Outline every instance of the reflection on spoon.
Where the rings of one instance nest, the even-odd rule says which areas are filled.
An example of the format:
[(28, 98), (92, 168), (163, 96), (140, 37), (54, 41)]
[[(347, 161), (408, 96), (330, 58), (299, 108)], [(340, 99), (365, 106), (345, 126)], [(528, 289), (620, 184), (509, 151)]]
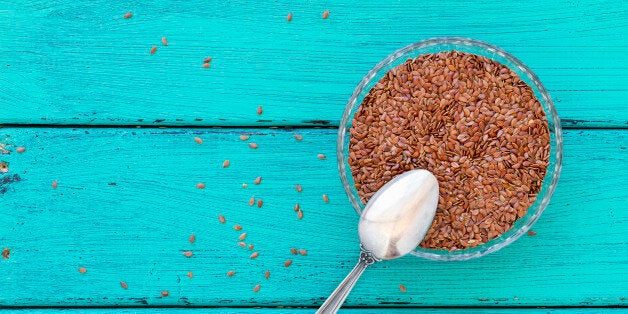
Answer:
[(361, 246), (360, 259), (354, 268), (319, 309), (316, 313), (336, 313), (365, 269), (376, 261), (394, 259), (405, 255), (415, 249), (422, 240), (431, 224), (437, 207), (439, 193), (438, 182), (432, 173), (426, 170), (413, 170), (404, 173), (394, 178), (380, 189), (368, 202), (360, 218), (358, 229)]

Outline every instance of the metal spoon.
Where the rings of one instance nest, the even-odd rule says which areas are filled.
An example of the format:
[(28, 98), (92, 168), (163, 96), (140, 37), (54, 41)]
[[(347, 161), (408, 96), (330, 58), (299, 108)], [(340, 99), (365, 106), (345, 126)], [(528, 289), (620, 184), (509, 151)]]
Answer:
[(404, 173), (394, 178), (374, 194), (363, 211), (359, 222), (358, 229), (361, 246), (360, 259), (355, 267), (339, 285), (318, 310), (317, 313), (336, 313), (365, 269), (370, 265), (377, 261), (394, 259), (405, 255), (415, 249), (422, 240), (431, 224), (436, 210), (439, 195), (438, 182), (431, 172), (424, 170), (413, 170)]

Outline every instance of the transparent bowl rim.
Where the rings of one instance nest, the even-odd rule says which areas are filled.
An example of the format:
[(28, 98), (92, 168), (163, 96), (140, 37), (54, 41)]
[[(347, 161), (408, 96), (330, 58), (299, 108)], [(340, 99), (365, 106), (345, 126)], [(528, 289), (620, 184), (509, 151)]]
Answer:
[[(340, 122), (337, 139), (337, 156), (338, 168), (343, 187), (351, 203), (358, 215), (361, 215), (361, 201), (354, 195), (350, 181), (347, 175), (345, 161), (346, 153), (344, 147), (345, 138), (348, 134), (347, 125), (353, 118), (351, 113), (358, 105), (357, 101), (365, 88), (381, 70), (400, 58), (414, 51), (440, 45), (459, 45), (479, 48), (502, 57), (518, 68), (520, 75), (525, 75), (533, 84), (532, 88), (539, 92), (543, 98), (539, 100), (543, 106), (550, 126), (550, 138), (555, 142), (555, 146), (550, 153), (550, 161), (553, 157), (555, 162), (553, 170), (548, 165), (548, 173), (544, 179), (543, 186), (550, 184), (542, 199), (537, 199), (530, 209), (538, 203), (538, 209), (527, 220), (527, 222), (506, 238), (500, 236), (484, 244), (481, 249), (464, 249), (455, 251), (435, 250), (416, 250), (409, 253), (416, 256), (432, 260), (447, 261), (457, 261), (477, 258), (499, 250), (515, 241), (528, 231), (539, 218), (548, 205), (556, 187), (561, 172), (563, 148), (562, 131), (559, 117), (552, 100), (548, 92), (534, 72), (513, 55), (494, 45), (478, 40), (461, 37), (439, 37), (424, 40), (408, 45), (393, 52), (374, 66), (362, 79), (353, 92), (345, 108)], [(547, 177), (551, 170), (551, 178)]]

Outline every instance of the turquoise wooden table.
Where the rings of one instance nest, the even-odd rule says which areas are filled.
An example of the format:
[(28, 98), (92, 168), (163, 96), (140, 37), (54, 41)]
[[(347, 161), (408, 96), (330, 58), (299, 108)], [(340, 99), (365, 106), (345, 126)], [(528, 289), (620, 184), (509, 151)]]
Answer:
[[(479, 259), (460, 262), (434, 262), (410, 256), (395, 261), (378, 263), (366, 272), (346, 302), (346, 313), (421, 310), (430, 313), (472, 312), (519, 313), (531, 311), (562, 313), (620, 312), (626, 310), (628, 293), (628, 4), (624, 1), (404, 1), (385, 2), (355, 1), (102, 1), (3, 1), (0, 5), (0, 224), (0, 307), (51, 310), (63, 308), (138, 311), (145, 309), (203, 308), (218, 312), (313, 312), (352, 268), (359, 253), (356, 215), (345, 195), (337, 172), (335, 140), (340, 116), (353, 89), (373, 65), (393, 51), (412, 42), (439, 36), (464, 36), (490, 42), (516, 55), (538, 75), (555, 101), (564, 129), (564, 162), (560, 182), (549, 207), (533, 228), (537, 235), (527, 235), (502, 250)], [(304, 215), (300, 220), (292, 208), (298, 203)], [(292, 255), (290, 248), (306, 250), (307, 255)], [(209, 68), (202, 67), (205, 57), (212, 57)]]

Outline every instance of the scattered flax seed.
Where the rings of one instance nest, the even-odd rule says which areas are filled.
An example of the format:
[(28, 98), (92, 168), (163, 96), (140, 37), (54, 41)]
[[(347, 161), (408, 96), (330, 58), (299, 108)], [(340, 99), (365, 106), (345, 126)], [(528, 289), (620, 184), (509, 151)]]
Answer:
[(292, 13), (288, 13), (287, 18), (286, 16), (286, 20), (289, 22), (292, 21)]
[(254, 143), (249, 143), (249, 145), (248, 143), (249, 147), (253, 149), (257, 149), (258, 148), (258, 144)]
[(249, 139), (249, 136), (245, 135), (240, 135), (239, 138), (240, 140), (245, 141)]
[(194, 274), (193, 276), (193, 272), (189, 271), (187, 274), (188, 279), (189, 278), (193, 278)]
[(236, 272), (233, 270), (231, 270), (227, 272), (226, 276), (228, 277), (232, 277)]
[(249, 207), (250, 206), (253, 206), (255, 204), (255, 200), (254, 196), (251, 196), (251, 197), (248, 202)]
[(258, 199), (257, 204), (258, 208), (261, 208), (263, 205), (263, 201), (262, 199)]
[(300, 211), (300, 207), (299, 203), (296, 203), (294, 207), (294, 211), (296, 212)]
[(298, 141), (301, 141), (303, 139), (302, 135), (296, 134), (292, 136)]
[(291, 266), (293, 261), (290, 259), (289, 259), (285, 261), (284, 266), (287, 267)]
[(242, 186), (242, 187), (246, 189), (247, 187), (248, 189), (248, 184), (247, 183), (243, 183)]
[(262, 285), (258, 284), (253, 288), (254, 293), (255, 291), (256, 293), (260, 291), (261, 286)]
[(262, 179), (262, 177), (260, 176), (258, 177), (254, 180), (254, 184), (259, 185), (261, 183)]
[(270, 271), (268, 270), (264, 273), (264, 277), (268, 280), (270, 277)]
[(529, 230), (527, 233), (528, 236), (535, 236), (537, 233), (535, 231)]
[(170, 295), (169, 291), (165, 290), (164, 290), (162, 291), (161, 292), (161, 296), (166, 297)]
[(253, 244), (249, 244), (248, 247), (249, 250), (253, 250), (254, 249), (254, 245)]
[(307, 255), (307, 250), (303, 249), (299, 249), (298, 252), (300, 255), (305, 256)]
[(260, 104), (260, 106), (258, 106), (257, 110), (257, 114), (260, 115), (263, 113), (263, 108)]
[(406, 288), (403, 284), (399, 284), (399, 288), (401, 292), (406, 293), (407, 289)]
[(298, 184), (297, 185), (296, 183), (295, 188), (297, 192), (302, 192), (302, 186)]
[(157, 46), (153, 46), (150, 50), (150, 54), (152, 55), (153, 53), (154, 55), (157, 50)]
[(120, 281), (120, 285), (122, 289), (128, 289), (128, 284), (126, 282), (122, 281)]
[(189, 257), (188, 258), (193, 256), (193, 252), (191, 251), (184, 251), (183, 254), (185, 257)]
[(251, 254), (250, 257), (252, 259), (254, 259), (258, 257), (259, 255), (259, 253), (257, 252), (255, 252)]
[(10, 257), (10, 253), (11, 255), (10, 249), (5, 247), (2, 252), (1, 254), (4, 259), (9, 259)]
[(51, 184), (53, 189), (56, 189), (58, 187), (58, 183), (57, 180), (53, 180), (52, 184)]
[(161, 42), (162, 40), (162, 43), (164, 46), (168, 46), (168, 42), (166, 37), (162, 37)]
[(209, 63), (213, 60), (212, 59), (211, 57), (207, 57), (202, 61), (205, 63)]
[(210, 68), (210, 64), (208, 63), (203, 63), (202, 66), (202, 68)]
[(82, 274), (86, 273), (87, 269), (86, 271), (86, 268), (83, 267), (79, 267), (78, 270), (78, 272)]
[(238, 231), (242, 230), (242, 226), (238, 225), (240, 224), (235, 224), (233, 228)]
[(329, 199), (327, 195), (328, 194), (322, 194), (322, 200), (326, 203), (330, 202), (329, 201)]
[(203, 140), (199, 137), (194, 137), (194, 141), (199, 144), (203, 144)]
[(303, 217), (303, 211), (301, 210), (299, 210), (297, 214), (297, 219), (301, 220)]
[(133, 13), (131, 12), (126, 12), (128, 13), (124, 14), (123, 18), (127, 19), (132, 17), (133, 15)]
[(317, 155), (318, 159), (323, 160), (327, 159), (326, 158), (326, 155), (325, 155), (321, 153), (322, 154), (319, 154)]
[(239, 246), (244, 248), (245, 246), (246, 248), (246, 243), (244, 242), (238, 242), (238, 244)]
[(25, 152), (26, 148), (24, 147), (17, 147), (16, 150), (17, 153), (21, 153)]
[(225, 168), (229, 167), (230, 163), (230, 160), (226, 159), (228, 160), (223, 161), (222, 167)]
[(196, 186), (198, 189), (203, 189), (205, 188), (205, 184), (203, 183), (197, 183)]
[(245, 232), (243, 233), (239, 236), (239, 239), (240, 241), (244, 241), (246, 239), (247, 233)]
[(218, 215), (219, 222), (224, 224), (226, 221), (225, 217), (221, 214)]
[(195, 234), (192, 234), (189, 238), (189, 242), (192, 243), (196, 242), (195, 241)]
[(322, 15), (323, 20), (324, 19), (327, 19), (329, 16), (329, 10), (325, 10)]

